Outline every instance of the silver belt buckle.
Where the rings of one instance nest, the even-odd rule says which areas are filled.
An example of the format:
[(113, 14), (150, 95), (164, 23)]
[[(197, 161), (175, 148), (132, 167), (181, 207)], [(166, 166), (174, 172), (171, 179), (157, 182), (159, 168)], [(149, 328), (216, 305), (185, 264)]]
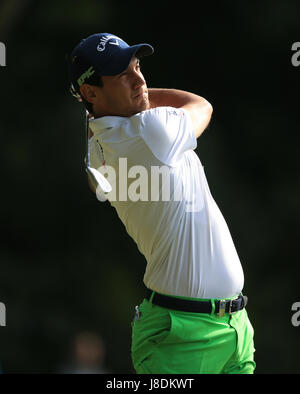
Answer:
[(226, 301), (224, 300), (220, 300), (219, 303), (219, 311), (217, 315), (220, 317), (223, 317), (225, 314), (226, 305)]
[(140, 317), (140, 315), (139, 306), (137, 306), (139, 305), (135, 306), (135, 320), (138, 321)]

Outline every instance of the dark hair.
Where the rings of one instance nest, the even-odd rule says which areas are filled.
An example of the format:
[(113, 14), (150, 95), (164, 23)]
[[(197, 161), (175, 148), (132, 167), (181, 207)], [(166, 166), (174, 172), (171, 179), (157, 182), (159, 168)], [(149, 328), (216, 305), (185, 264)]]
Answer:
[[(86, 80), (85, 83), (89, 84), (94, 86), (103, 87), (103, 82), (101, 76), (94, 74)], [(87, 110), (87, 111), (93, 115), (94, 115), (93, 110), (93, 104), (84, 99), (84, 97), (79, 93), (81, 97), (82, 101), (82, 102)]]

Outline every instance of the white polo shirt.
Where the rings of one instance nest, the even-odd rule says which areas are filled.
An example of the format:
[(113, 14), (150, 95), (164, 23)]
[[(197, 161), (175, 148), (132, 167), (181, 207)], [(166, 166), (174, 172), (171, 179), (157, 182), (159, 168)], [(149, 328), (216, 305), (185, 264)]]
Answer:
[[(113, 116), (107, 116), (90, 121), (90, 127), (94, 135), (90, 140), (91, 166), (107, 173), (114, 190), (107, 197), (116, 210), (128, 233), (134, 240), (147, 261), (144, 282), (147, 287), (158, 292), (165, 294), (198, 298), (226, 298), (239, 294), (243, 288), (244, 278), (240, 261), (226, 223), (210, 192), (201, 162), (194, 151), (197, 145), (190, 116), (186, 110), (169, 107), (157, 107), (137, 114), (129, 118)], [(164, 175), (157, 176), (157, 171)]]

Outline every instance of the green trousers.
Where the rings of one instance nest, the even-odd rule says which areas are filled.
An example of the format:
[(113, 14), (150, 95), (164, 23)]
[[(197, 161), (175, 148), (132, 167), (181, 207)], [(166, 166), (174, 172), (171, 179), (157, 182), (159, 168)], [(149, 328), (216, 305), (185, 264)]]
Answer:
[(211, 314), (178, 311), (164, 308), (153, 304), (144, 298), (132, 323), (132, 344), (131, 348), (133, 365), (137, 374), (252, 374), (255, 368), (253, 336), (254, 332), (245, 309), (232, 314), (226, 313), (222, 318), (214, 313), (214, 300), (210, 300), (212, 304), (212, 310)]

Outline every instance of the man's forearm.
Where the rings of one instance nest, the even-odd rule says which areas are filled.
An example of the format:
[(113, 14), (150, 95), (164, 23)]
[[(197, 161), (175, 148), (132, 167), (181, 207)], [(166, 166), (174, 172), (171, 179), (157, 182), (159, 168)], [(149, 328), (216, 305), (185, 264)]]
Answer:
[(180, 90), (172, 89), (166, 89), (150, 88), (148, 90), (148, 94), (150, 106), (152, 108), (163, 106), (169, 106), (177, 108), (182, 108), (188, 111), (192, 121), (194, 129), (195, 135), (198, 138), (203, 132), (207, 127), (210, 121), (212, 115), (213, 109), (210, 103), (204, 98), (195, 94), (188, 92)]
[(150, 88), (149, 87), (148, 91), (150, 106), (152, 108), (163, 106), (171, 106), (177, 108), (179, 108), (187, 104), (188, 104), (194, 100), (199, 100), (200, 96), (198, 96), (192, 93), (180, 90), (174, 89)]

